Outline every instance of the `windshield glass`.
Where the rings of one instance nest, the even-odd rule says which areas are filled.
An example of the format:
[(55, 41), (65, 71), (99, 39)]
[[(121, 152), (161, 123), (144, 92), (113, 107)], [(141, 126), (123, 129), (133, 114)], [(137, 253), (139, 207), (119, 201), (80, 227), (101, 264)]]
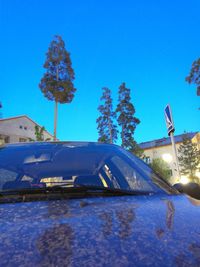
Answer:
[(170, 187), (166, 184), (162, 185), (157, 182), (158, 178), (151, 169), (134, 156), (130, 157), (119, 147), (110, 145), (101, 145), (89, 143), (35, 143), (37, 144), (14, 145), (0, 148), (0, 192), (6, 192), (12, 190), (42, 188), (57, 186), (74, 187), (82, 185), (87, 186), (93, 186), (113, 188), (131, 191), (154, 192), (154, 193), (164, 191), (170, 192)]

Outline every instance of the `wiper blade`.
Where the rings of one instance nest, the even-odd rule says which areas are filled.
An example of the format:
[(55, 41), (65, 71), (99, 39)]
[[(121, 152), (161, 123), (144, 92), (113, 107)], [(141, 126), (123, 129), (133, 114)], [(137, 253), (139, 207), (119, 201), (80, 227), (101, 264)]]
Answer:
[(146, 191), (130, 190), (132, 191), (128, 190), (127, 190), (115, 188), (104, 187), (94, 186), (91, 185), (91, 186), (84, 185), (80, 187), (81, 189), (84, 188), (89, 191), (91, 190), (92, 191), (97, 191), (95, 192), (101, 191), (111, 193), (125, 195), (145, 195), (149, 194), (147, 195), (154, 193), (152, 192)]
[(91, 192), (105, 192), (114, 194), (127, 195), (149, 195), (154, 193), (155, 192), (146, 191), (132, 190), (128, 190), (115, 188), (105, 187), (93, 185), (80, 184), (76, 184), (75, 187), (64, 187), (69, 185), (69, 183), (62, 183), (64, 184), (52, 186), (51, 188), (53, 189), (57, 189), (62, 188), (67, 190), (68, 188), (69, 190), (71, 189), (73, 190), (74, 188), (77, 192), (79, 191)]
[[(72, 185), (75, 183), (71, 182), (63, 183), (61, 185), (57, 185), (59, 183), (57, 182), (47, 182), (50, 184), (56, 183), (56, 185), (50, 187), (36, 187), (20, 188), (16, 188), (4, 190), (0, 191), (0, 198), (1, 196), (12, 195), (17, 195), (30, 194), (47, 192), (54, 191), (62, 191), (58, 188), (63, 188), (62, 185), (64, 186), (68, 185)], [(72, 188), (71, 186), (70, 188)], [(57, 189), (59, 190), (56, 190)]]
[(147, 191), (131, 190), (127, 190), (115, 188), (103, 187), (99, 186), (91, 185), (76, 184), (75, 186), (69, 186), (71, 187), (68, 186), (73, 184), (71, 183), (64, 183), (60, 185), (55, 185), (50, 187), (38, 188), (30, 188), (16, 189), (1, 191), (0, 193), (0, 197), (3, 196), (17, 195), (32, 194), (38, 194), (42, 193), (46, 194), (51, 193), (67, 193), (71, 194), (76, 193), (74, 194), (85, 193), (90, 194), (102, 193), (106, 193), (114, 195), (150, 195), (154, 193), (154, 192)]

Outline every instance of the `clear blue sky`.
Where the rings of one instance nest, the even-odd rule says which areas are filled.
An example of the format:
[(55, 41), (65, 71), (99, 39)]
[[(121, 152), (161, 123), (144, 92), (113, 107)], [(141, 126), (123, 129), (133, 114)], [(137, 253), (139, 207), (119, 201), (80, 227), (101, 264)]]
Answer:
[(58, 138), (62, 140), (97, 140), (96, 119), (98, 115), (97, 110), (102, 86), (111, 88), (116, 104), (118, 87), (123, 81), (132, 91), (132, 101), (136, 109), (136, 115), (141, 121), (134, 136), (138, 142), (161, 138), (167, 135), (163, 111), (166, 104), (171, 103), (176, 129), (176, 135), (185, 131), (199, 131), (200, 121), (200, 97), (196, 97), (196, 88), (185, 83), (185, 78), (189, 72), (192, 62), (200, 56), (200, 0), (150, 0), (90, 0), (72, 0), (0, 0), (0, 34), (1, 38), (0, 47), (0, 100), (3, 105), (3, 117), (9, 117), (25, 114), (53, 133), (53, 103), (44, 98), (38, 87), (41, 78), (44, 72), (43, 65), (49, 44), (55, 34), (61, 35), (65, 41), (67, 50), (71, 53), (71, 57), (76, 76), (75, 85), (77, 90), (73, 103), (66, 105), (59, 105), (58, 130)]

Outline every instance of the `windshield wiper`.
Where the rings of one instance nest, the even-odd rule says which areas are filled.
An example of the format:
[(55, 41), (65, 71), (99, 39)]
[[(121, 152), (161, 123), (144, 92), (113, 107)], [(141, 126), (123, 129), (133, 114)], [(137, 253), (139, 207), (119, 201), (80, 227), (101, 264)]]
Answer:
[(79, 194), (83, 193), (88, 195), (93, 194), (93, 195), (98, 193), (101, 194), (108, 193), (106, 194), (119, 195), (149, 195), (155, 193), (153, 192), (147, 191), (131, 190), (127, 190), (115, 188), (103, 187), (99, 186), (91, 185), (76, 184), (75, 186), (70, 186), (69, 188), (69, 185), (73, 185), (74, 184), (70, 182), (68, 183), (64, 183), (60, 185), (55, 185), (50, 187), (38, 188), (23, 188), (17, 189), (5, 190), (0, 192), (0, 197), (15, 195), (40, 194), (43, 193), (45, 194), (52, 193), (60, 193)]
[(64, 183), (60, 185), (56, 185), (52, 187), (53, 189), (58, 188), (76, 188), (77, 191), (81, 191), (96, 192), (103, 192), (114, 193), (124, 195), (147, 195), (155, 193), (153, 192), (148, 191), (130, 190), (115, 188), (105, 187), (93, 185), (80, 184), (76, 184), (75, 187), (64, 187), (70, 184), (68, 183)]

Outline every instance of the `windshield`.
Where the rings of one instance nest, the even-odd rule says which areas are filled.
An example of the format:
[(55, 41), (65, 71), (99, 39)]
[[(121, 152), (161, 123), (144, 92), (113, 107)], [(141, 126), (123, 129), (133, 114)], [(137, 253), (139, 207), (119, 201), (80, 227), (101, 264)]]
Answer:
[(37, 144), (15, 145), (0, 148), (0, 193), (14, 190), (29, 189), (42, 188), (59, 187), (93, 186), (105, 188), (121, 189), (121, 190), (145, 192), (157, 193), (163, 191), (170, 192), (170, 188), (167, 184), (160, 182), (159, 184), (160, 179), (140, 160), (135, 157), (128, 154), (122, 149), (116, 146), (102, 145), (87, 143), (36, 143)]

